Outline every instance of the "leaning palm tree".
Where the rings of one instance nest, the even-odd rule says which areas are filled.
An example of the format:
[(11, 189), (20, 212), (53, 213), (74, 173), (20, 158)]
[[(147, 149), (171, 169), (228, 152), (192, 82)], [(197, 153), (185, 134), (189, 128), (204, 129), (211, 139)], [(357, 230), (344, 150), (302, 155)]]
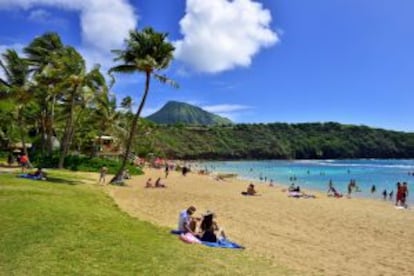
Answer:
[(35, 38), (28, 46), (24, 48), (24, 52), (27, 56), (27, 60), (29, 64), (38, 88), (36, 92), (42, 116), (41, 123), (42, 154), (47, 147), (48, 154), (51, 155), (53, 148), (53, 144), (55, 112), (55, 105), (58, 101), (60, 91), (56, 87), (66, 76), (62, 72), (64, 68), (62, 68), (62, 58), (65, 54), (66, 49), (58, 33), (46, 33), (41, 36)]
[(30, 92), (30, 86), (29, 77), (30, 73), (28, 63), (24, 59), (20, 57), (15, 50), (9, 49), (4, 53), (2, 54), (3, 60), (0, 60), (0, 67), (3, 71), (5, 75), (4, 79), (0, 79), (0, 87), (3, 94), (13, 100), (15, 104), (15, 112), (14, 112), (20, 131), (20, 137), (24, 153), (27, 155), (27, 150), (25, 140), (26, 133), (25, 124), (25, 113), (27, 104), (30, 102), (32, 95)]
[(69, 151), (72, 141), (74, 135), (76, 122), (80, 120), (80, 116), (82, 116), (86, 106), (94, 99), (96, 95), (106, 92), (107, 88), (104, 76), (100, 73), (99, 66), (95, 66), (91, 71), (87, 72), (86, 70), (85, 63), (81, 55), (72, 47), (65, 48), (66, 53), (62, 58), (63, 63), (65, 63), (65, 70), (68, 74), (67, 80), (63, 81), (61, 86), (58, 86), (63, 92), (60, 98), (61, 104), (66, 121), (63, 134), (61, 146), (61, 153), (59, 159), (58, 168), (63, 168), (65, 158)]
[(144, 90), (138, 109), (133, 119), (121, 166), (115, 176), (111, 181), (111, 184), (121, 179), (122, 174), (130, 154), (132, 144), (141, 112), (145, 104), (149, 89), (151, 77), (153, 77), (164, 83), (168, 82), (174, 85), (176, 85), (166, 77), (158, 74), (159, 71), (168, 67), (173, 58), (173, 53), (175, 49), (173, 45), (167, 41), (167, 34), (155, 32), (152, 28), (144, 28), (141, 32), (136, 30), (130, 31), (129, 38), (125, 40), (126, 48), (122, 50), (115, 50), (111, 51), (116, 55), (115, 60), (123, 63), (110, 68), (110, 72), (131, 73), (137, 72), (144, 73), (146, 78)]

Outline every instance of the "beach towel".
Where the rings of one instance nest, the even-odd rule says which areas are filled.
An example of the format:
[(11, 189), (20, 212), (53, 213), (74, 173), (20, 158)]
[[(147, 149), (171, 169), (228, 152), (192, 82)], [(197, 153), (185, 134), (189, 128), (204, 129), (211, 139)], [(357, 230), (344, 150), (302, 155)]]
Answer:
[(36, 176), (29, 174), (21, 174), (17, 177), (23, 178), (35, 180), (40, 180), (42, 179), (41, 176)]
[(223, 248), (238, 249), (244, 249), (244, 247), (238, 244), (226, 239), (221, 239), (216, 242), (207, 242), (201, 241), (202, 244), (211, 247)]
[[(201, 245), (202, 244), (206, 246), (220, 248), (240, 249), (244, 249), (244, 247), (236, 243), (226, 239), (221, 239), (216, 242), (207, 242), (201, 241)], [(186, 236), (182, 231), (178, 230), (171, 230), (170, 233), (175, 235), (179, 235), (180, 240), (181, 240), (187, 243), (200, 243), (199, 241), (194, 242), (194, 241), (192, 237), (196, 238), (194, 236), (190, 234), (193, 237)]]

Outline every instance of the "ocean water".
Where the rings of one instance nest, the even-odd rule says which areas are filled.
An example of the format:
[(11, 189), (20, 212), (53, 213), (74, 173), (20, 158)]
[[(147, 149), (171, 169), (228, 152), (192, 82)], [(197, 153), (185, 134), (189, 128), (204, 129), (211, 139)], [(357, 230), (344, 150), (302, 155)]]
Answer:
[[(408, 202), (414, 203), (414, 160), (386, 159), (363, 159), (359, 160), (302, 160), (290, 161), (278, 160), (256, 161), (226, 161), (204, 162), (198, 164), (201, 168), (216, 172), (236, 173), (240, 178), (254, 181), (255, 184), (264, 184), (266, 179), (268, 184), (271, 179), (275, 182), (288, 186), (293, 182), (304, 190), (310, 190), (327, 191), (329, 181), (332, 180), (335, 188), (345, 194), (347, 193), (347, 186), (351, 179), (354, 179), (361, 192), (352, 193), (356, 197), (364, 197), (382, 199), (382, 194), (385, 189), (389, 193), (394, 190), (394, 201), (395, 199), (397, 182), (407, 182), (409, 191)], [(376, 193), (371, 193), (371, 188), (374, 184), (376, 188)]]

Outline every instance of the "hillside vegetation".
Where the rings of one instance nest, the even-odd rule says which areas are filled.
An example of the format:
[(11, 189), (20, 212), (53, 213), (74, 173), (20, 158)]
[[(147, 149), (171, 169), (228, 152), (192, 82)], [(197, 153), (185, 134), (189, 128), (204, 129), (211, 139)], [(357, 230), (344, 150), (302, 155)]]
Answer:
[(186, 159), (313, 159), (358, 158), (414, 158), (414, 133), (408, 133), (372, 128), (366, 126), (344, 125), (337, 123), (329, 122), (327, 123), (313, 123), (291, 124), (282, 123), (262, 124), (242, 124), (223, 126), (176, 126), (154, 125), (147, 127), (145, 135), (140, 135), (137, 144), (137, 151), (141, 156), (145, 156), (149, 153), (153, 153), (171, 158)]
[(222, 125), (233, 124), (230, 120), (204, 110), (199, 107), (195, 106), (185, 103), (173, 101), (168, 101), (160, 110), (153, 114), (147, 117), (147, 119), (156, 123), (163, 124), (175, 124), (180, 123), (188, 125)]

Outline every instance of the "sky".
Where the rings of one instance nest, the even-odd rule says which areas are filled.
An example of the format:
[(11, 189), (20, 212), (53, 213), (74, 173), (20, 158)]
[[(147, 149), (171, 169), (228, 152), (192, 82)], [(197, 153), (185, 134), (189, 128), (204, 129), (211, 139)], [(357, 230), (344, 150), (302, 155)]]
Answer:
[[(149, 115), (171, 100), (194, 104), (214, 113), (227, 117), (237, 123), (263, 123), (284, 122), (291, 123), (314, 122), (335, 122), (414, 132), (414, 15), (414, 1), (408, 0), (226, 0), (0, 0), (0, 53), (11, 47), (19, 51), (36, 37), (50, 31), (59, 33), (64, 43), (76, 47), (85, 58), (89, 67), (99, 62), (105, 71), (115, 64), (110, 49), (122, 49), (129, 30), (152, 26), (156, 31), (169, 33), (168, 39), (176, 48), (172, 64), (164, 73), (180, 85), (178, 89), (153, 81), (143, 115)], [(116, 75), (116, 83), (112, 90), (118, 99), (130, 95), (138, 105), (144, 86), (144, 76), (137, 74), (125, 76)]]

